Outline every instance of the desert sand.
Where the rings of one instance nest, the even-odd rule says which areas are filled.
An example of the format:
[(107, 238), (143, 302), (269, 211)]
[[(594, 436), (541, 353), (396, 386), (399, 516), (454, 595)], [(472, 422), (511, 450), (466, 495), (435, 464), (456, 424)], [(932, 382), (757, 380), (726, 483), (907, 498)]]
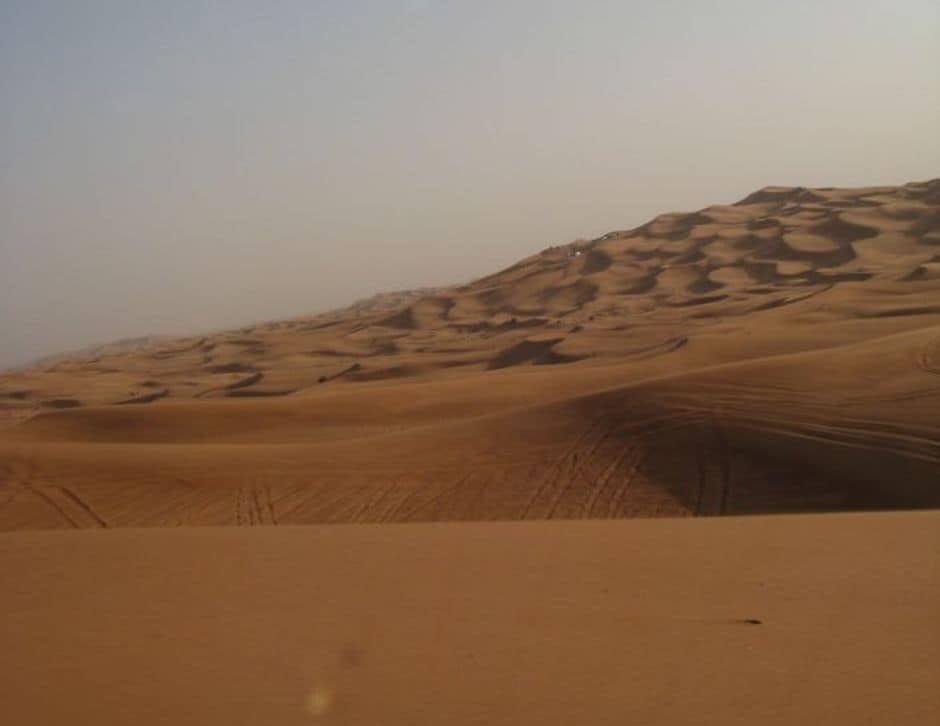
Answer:
[(335, 312), (185, 339), (132, 341), (53, 359), (40, 367), (0, 375), (0, 529), (593, 518), (921, 508), (940, 506), (940, 180), (899, 186), (858, 189), (765, 188), (734, 204), (663, 215), (635, 229), (553, 247), (469, 285), (378, 296)]
[(659, 217), (638, 228), (553, 247), (468, 285), (380, 295), (335, 312), (182, 339), (148, 338), (95, 347), (0, 375), (0, 702), (4, 722), (24, 726), (55, 724), (390, 724), (663, 724), (930, 724), (940, 722), (940, 511), (940, 489), (940, 180), (866, 189), (765, 188), (732, 205)]
[(613, 521), (96, 530), (0, 534), (0, 695), (5, 723), (27, 726), (58, 724), (192, 725), (325, 724), (651, 725), (933, 724), (940, 720), (940, 513), (912, 512)]

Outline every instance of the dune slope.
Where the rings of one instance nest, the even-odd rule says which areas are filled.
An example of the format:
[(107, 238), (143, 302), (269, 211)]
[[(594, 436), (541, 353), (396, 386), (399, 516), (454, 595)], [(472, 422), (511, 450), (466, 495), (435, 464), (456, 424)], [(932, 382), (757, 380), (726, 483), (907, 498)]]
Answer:
[(765, 188), (735, 204), (658, 217), (641, 227), (549, 249), (469, 285), (381, 296), (323, 316), (276, 322), (207, 336), (108, 349), (0, 378), (0, 529), (237, 524), (625, 517), (937, 507), (940, 495), (940, 180), (895, 187), (859, 189)]

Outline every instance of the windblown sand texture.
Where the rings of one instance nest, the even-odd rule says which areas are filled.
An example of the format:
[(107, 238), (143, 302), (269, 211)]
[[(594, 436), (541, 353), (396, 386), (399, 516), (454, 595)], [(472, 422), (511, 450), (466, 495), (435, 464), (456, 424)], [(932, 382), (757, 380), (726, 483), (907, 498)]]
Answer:
[(551, 248), (465, 286), (386, 295), (329, 314), (257, 325), (230, 332), (95, 351), (0, 377), (0, 529), (27, 529), (634, 517), (933, 507), (940, 505), (940, 180), (894, 187), (854, 189), (765, 188), (732, 205), (663, 215), (640, 227)]

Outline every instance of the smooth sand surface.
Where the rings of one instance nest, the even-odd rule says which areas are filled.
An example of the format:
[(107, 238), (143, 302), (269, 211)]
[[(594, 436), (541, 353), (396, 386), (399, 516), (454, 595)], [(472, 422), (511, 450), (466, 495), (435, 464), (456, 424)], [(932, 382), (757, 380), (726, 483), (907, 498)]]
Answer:
[(547, 249), (495, 274), (462, 286), (379, 296), (334, 312), (185, 339), (128, 341), (54, 359), (41, 367), (0, 377), (0, 530), (145, 526), (602, 518), (940, 507), (940, 180), (894, 187), (822, 189), (768, 187), (734, 204), (663, 215), (638, 228)]
[(238, 726), (309, 724), (577, 724), (612, 725), (933, 724), (940, 721), (940, 512), (913, 512), (605, 522), (565, 522), (99, 530), (0, 534), (0, 699), (4, 723), (26, 726), (56, 724)]

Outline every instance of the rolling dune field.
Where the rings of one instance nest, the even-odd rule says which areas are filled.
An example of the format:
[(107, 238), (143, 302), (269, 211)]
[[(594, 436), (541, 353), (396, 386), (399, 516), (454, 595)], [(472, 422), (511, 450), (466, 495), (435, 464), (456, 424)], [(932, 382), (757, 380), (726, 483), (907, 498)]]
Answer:
[(639, 228), (557, 246), (468, 285), (380, 295), (334, 312), (183, 339), (140, 338), (60, 356), (0, 376), (0, 699), (4, 721), (23, 726), (78, 723), (254, 726), (258, 724), (625, 724), (934, 724), (940, 719), (940, 512), (940, 491), (940, 181), (864, 189), (765, 188), (735, 204), (658, 217)]
[(43, 366), (0, 375), (0, 529), (25, 529), (632, 517), (919, 508), (940, 506), (940, 180), (895, 187), (855, 189), (764, 188), (735, 204), (658, 217), (642, 227), (551, 248), (467, 285), (377, 296), (338, 311), (186, 339), (144, 339), (48, 360)]

